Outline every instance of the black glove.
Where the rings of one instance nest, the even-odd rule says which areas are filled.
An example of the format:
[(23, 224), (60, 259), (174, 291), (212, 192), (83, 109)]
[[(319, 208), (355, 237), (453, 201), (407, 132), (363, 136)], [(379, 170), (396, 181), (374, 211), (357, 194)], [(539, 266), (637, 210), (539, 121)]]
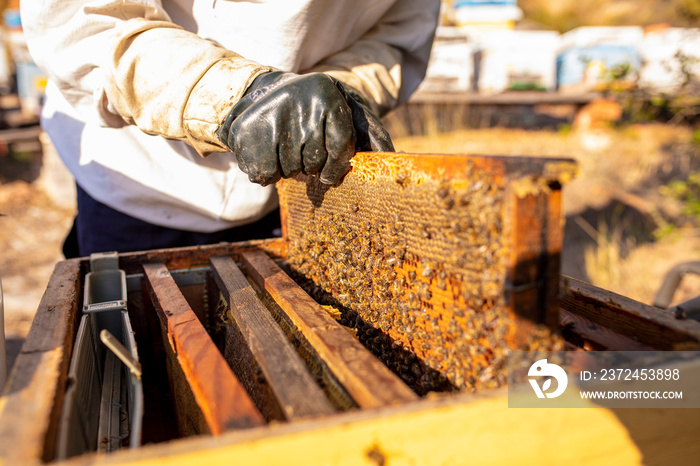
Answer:
[(217, 137), (236, 155), (240, 169), (247, 174), (252, 182), (267, 185), (302, 172), (306, 174), (319, 174), (320, 181), (326, 184), (336, 184), (350, 168), (350, 161), (356, 150), (394, 151), (389, 135), (378, 120), (360, 100), (352, 97), (341, 83), (326, 74), (318, 73), (303, 75), (280, 72), (270, 72), (256, 78), (240, 101), (236, 103), (217, 132)]

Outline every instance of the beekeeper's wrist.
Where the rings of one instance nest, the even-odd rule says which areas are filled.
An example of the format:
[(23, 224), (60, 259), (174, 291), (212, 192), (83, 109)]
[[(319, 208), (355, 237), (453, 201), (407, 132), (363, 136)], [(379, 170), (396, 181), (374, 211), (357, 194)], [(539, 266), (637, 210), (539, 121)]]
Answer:
[(205, 155), (210, 152), (225, 152), (229, 150), (217, 137), (216, 132), (232, 107), (239, 101), (255, 78), (264, 73), (276, 70), (236, 55), (217, 61), (202, 77), (194, 87), (189, 97), (183, 113), (183, 127), (187, 135), (187, 142), (201, 154)]

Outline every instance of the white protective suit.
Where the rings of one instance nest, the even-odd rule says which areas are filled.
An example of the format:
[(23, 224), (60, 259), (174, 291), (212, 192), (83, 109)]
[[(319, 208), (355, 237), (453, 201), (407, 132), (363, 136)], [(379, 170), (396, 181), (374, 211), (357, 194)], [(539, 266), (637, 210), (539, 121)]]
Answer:
[(235, 102), (258, 74), (276, 69), (297, 73), (324, 71), (360, 91), (380, 116), (408, 98), (423, 78), (438, 17), (440, 1), (428, 0), (34, 0), (21, 2), (21, 17), (30, 52), (38, 65), (50, 75), (41, 124), (79, 184), (90, 196), (114, 209), (153, 224), (192, 231), (212, 232), (257, 220), (277, 206), (275, 188), (253, 184), (237, 166), (235, 158), (214, 134)]

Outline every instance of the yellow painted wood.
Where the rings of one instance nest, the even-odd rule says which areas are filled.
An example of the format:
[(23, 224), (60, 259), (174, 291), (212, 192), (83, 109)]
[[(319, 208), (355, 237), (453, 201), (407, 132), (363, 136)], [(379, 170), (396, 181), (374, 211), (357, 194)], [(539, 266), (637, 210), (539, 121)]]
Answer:
[(202, 438), (143, 448), (141, 451), (121, 453), (101, 458), (84, 458), (76, 464), (114, 464), (150, 465), (165, 463), (172, 465), (206, 465), (229, 464), (341, 465), (374, 464), (398, 465), (471, 464), (525, 464), (550, 465), (573, 464), (610, 464), (621, 465), (640, 464), (641, 454), (625, 427), (611, 411), (596, 407), (564, 409), (509, 409), (504, 391), (497, 396), (485, 397), (458, 396), (447, 400), (424, 401), (396, 408), (350, 413), (322, 420), (280, 425), (238, 433), (229, 433), (217, 438)]

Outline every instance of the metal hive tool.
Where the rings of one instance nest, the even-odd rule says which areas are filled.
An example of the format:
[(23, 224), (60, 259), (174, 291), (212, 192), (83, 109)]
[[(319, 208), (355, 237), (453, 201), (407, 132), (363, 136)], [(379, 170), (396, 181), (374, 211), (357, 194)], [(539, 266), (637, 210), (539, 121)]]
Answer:
[(285, 237), (289, 243), (288, 266), (316, 299), (341, 309), (341, 323), (358, 328), (358, 337), (419, 393), (451, 387), (462, 389), (492, 388), (506, 383), (506, 349), (560, 349), (564, 341), (553, 330), (557, 327), (559, 259), (561, 247), (561, 185), (575, 174), (575, 162), (565, 159), (360, 153), (353, 160), (353, 168), (338, 187), (326, 187), (313, 177), (299, 175), (278, 184)]

